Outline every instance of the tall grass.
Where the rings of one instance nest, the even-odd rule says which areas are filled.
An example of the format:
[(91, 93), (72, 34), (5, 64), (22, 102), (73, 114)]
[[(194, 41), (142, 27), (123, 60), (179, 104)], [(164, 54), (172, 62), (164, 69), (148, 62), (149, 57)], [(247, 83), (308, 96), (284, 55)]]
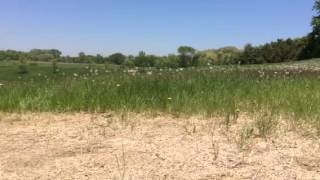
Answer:
[(34, 76), (26, 75), (15, 80), (11, 77), (0, 89), (0, 111), (46, 111), (69, 112), (86, 111), (90, 112), (119, 111), (127, 110), (139, 112), (148, 111), (157, 111), (171, 113), (185, 113), (196, 114), (200, 113), (211, 114), (233, 113), (237, 111), (253, 113), (266, 108), (279, 113), (285, 113), (298, 118), (310, 118), (317, 117), (320, 113), (320, 82), (318, 72), (298, 71), (289, 72), (285, 70), (276, 72), (269, 70), (262, 71), (238, 68), (233, 67), (228, 69), (205, 69), (163, 70), (147, 69), (142, 72), (130, 73), (119, 70), (110, 71), (101, 67), (93, 70), (83, 68), (70, 72), (62, 68), (58, 74), (37, 75), (34, 69)]

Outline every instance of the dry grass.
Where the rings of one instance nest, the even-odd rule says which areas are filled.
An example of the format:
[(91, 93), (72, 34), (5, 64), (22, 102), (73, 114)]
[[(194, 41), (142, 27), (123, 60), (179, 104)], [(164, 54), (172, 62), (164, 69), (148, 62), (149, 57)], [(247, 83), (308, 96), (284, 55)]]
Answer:
[(316, 130), (309, 128), (312, 126), (301, 124), (290, 124), (281, 118), (277, 121), (277, 125), (261, 137), (261, 129), (270, 127), (263, 124), (258, 125), (255, 117), (241, 115), (234, 121), (226, 126), (226, 118), (205, 118), (201, 116), (187, 117), (173, 117), (169, 115), (157, 114), (137, 114), (124, 112), (119, 114), (110, 113), (104, 114), (66, 114), (40, 113), (12, 114), (4, 113), (0, 114), (0, 179), (320, 179), (320, 140), (315, 138)]

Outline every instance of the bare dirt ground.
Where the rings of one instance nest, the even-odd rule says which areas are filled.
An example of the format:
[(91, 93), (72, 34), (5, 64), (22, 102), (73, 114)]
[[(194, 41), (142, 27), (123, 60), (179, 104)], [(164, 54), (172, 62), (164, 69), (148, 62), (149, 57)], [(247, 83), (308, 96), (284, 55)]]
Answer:
[(128, 113), (117, 115), (111, 114), (63, 114), (37, 113), (15, 114), (1, 113), (0, 118), (0, 179), (152, 179), (287, 179), (320, 179), (320, 140), (289, 124), (283, 123), (279, 125), (279, 129), (266, 139), (254, 135), (248, 140), (241, 138), (240, 132), (251, 121), (244, 117), (240, 117), (238, 121), (233, 123), (227, 128), (221, 119), (215, 118), (191, 117), (175, 117), (167, 115), (151, 115)]

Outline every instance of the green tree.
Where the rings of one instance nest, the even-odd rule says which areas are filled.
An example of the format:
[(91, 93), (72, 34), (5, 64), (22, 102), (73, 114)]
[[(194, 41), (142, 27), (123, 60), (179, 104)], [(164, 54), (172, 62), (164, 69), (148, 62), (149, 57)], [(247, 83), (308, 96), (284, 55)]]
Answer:
[(102, 55), (98, 54), (97, 54), (95, 58), (95, 62), (99, 64), (103, 64), (104, 63), (104, 59)]
[(59, 50), (55, 49), (33, 49), (27, 54), (29, 54), (31, 59), (34, 61), (44, 61), (48, 62), (52, 60), (53, 59), (59, 59), (61, 55), (61, 52)]
[(153, 55), (147, 55), (144, 51), (140, 51), (137, 57), (136, 56), (134, 62), (136, 66), (141, 67), (151, 67), (155, 66), (156, 60), (157, 62), (157, 57)]
[(312, 32), (308, 34), (307, 38), (307, 42), (308, 41), (306, 46), (301, 53), (300, 58), (301, 59), (307, 59), (311, 58), (320, 57), (320, 0), (316, 0), (314, 5), (313, 10), (317, 13), (315, 14), (317, 15), (313, 16), (311, 24), (312, 26)]
[(163, 57), (161, 61), (159, 63), (158, 61), (158, 66), (161, 67), (177, 68), (179, 67), (179, 61), (180, 61), (179, 57), (173, 54), (169, 54), (167, 57)]
[(240, 59), (242, 65), (243, 64), (251, 64), (256, 62), (256, 49), (250, 44), (248, 44), (245, 46)]
[(86, 54), (83, 52), (81, 52), (78, 54), (78, 58), (80, 63), (84, 63), (86, 60)]
[(50, 54), (56, 59), (60, 58), (61, 54), (62, 54), (61, 51), (60, 51), (56, 49), (50, 49), (48, 50), (44, 50), (49, 54)]
[(198, 63), (194, 61), (194, 56), (196, 52), (197, 51), (193, 48), (189, 46), (182, 46), (178, 48), (178, 50), (180, 61), (179, 63), (181, 67), (186, 67), (193, 66), (191, 65)]
[(196, 50), (193, 48), (189, 46), (181, 46), (178, 48), (178, 52), (179, 54), (188, 55), (190, 56), (195, 54)]
[(59, 70), (58, 69), (57, 62), (59, 61), (56, 59), (54, 59), (51, 61), (52, 65), (52, 72), (55, 73), (53, 74), (58, 73)]
[(110, 55), (108, 59), (109, 59), (110, 62), (117, 65), (121, 65), (124, 64), (125, 60), (126, 60), (126, 56), (121, 53), (117, 53)]

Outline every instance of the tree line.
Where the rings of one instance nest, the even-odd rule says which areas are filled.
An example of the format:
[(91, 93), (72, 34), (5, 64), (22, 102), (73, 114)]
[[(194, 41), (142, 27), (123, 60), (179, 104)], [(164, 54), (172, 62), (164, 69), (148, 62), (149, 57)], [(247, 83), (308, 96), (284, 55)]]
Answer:
[(201, 66), (223, 64), (252, 64), (277, 63), (291, 61), (295, 61), (320, 57), (320, 0), (316, 0), (313, 10), (317, 13), (312, 19), (312, 32), (304, 37), (293, 39), (279, 39), (275, 41), (261, 45), (255, 46), (248, 44), (243, 49), (239, 49), (236, 47), (225, 47), (218, 49), (214, 49), (199, 51), (189, 46), (182, 46), (177, 49), (177, 54), (172, 54), (165, 56), (148, 55), (142, 50), (137, 56), (129, 55), (127, 56), (121, 53), (116, 53), (109, 56), (103, 56), (99, 54), (95, 55), (87, 55), (83, 52), (80, 52), (77, 57), (63, 56), (60, 50), (54, 49), (50, 49), (46, 50), (42, 49), (34, 49), (28, 52), (9, 50), (4, 50), (0, 51), (0, 61), (19, 61), (22, 63), (29, 61), (53, 62), (52, 63), (60, 62), (71, 63), (86, 63), (107, 64), (105, 63), (134, 67), (167, 67), (176, 68), (180, 67)]

